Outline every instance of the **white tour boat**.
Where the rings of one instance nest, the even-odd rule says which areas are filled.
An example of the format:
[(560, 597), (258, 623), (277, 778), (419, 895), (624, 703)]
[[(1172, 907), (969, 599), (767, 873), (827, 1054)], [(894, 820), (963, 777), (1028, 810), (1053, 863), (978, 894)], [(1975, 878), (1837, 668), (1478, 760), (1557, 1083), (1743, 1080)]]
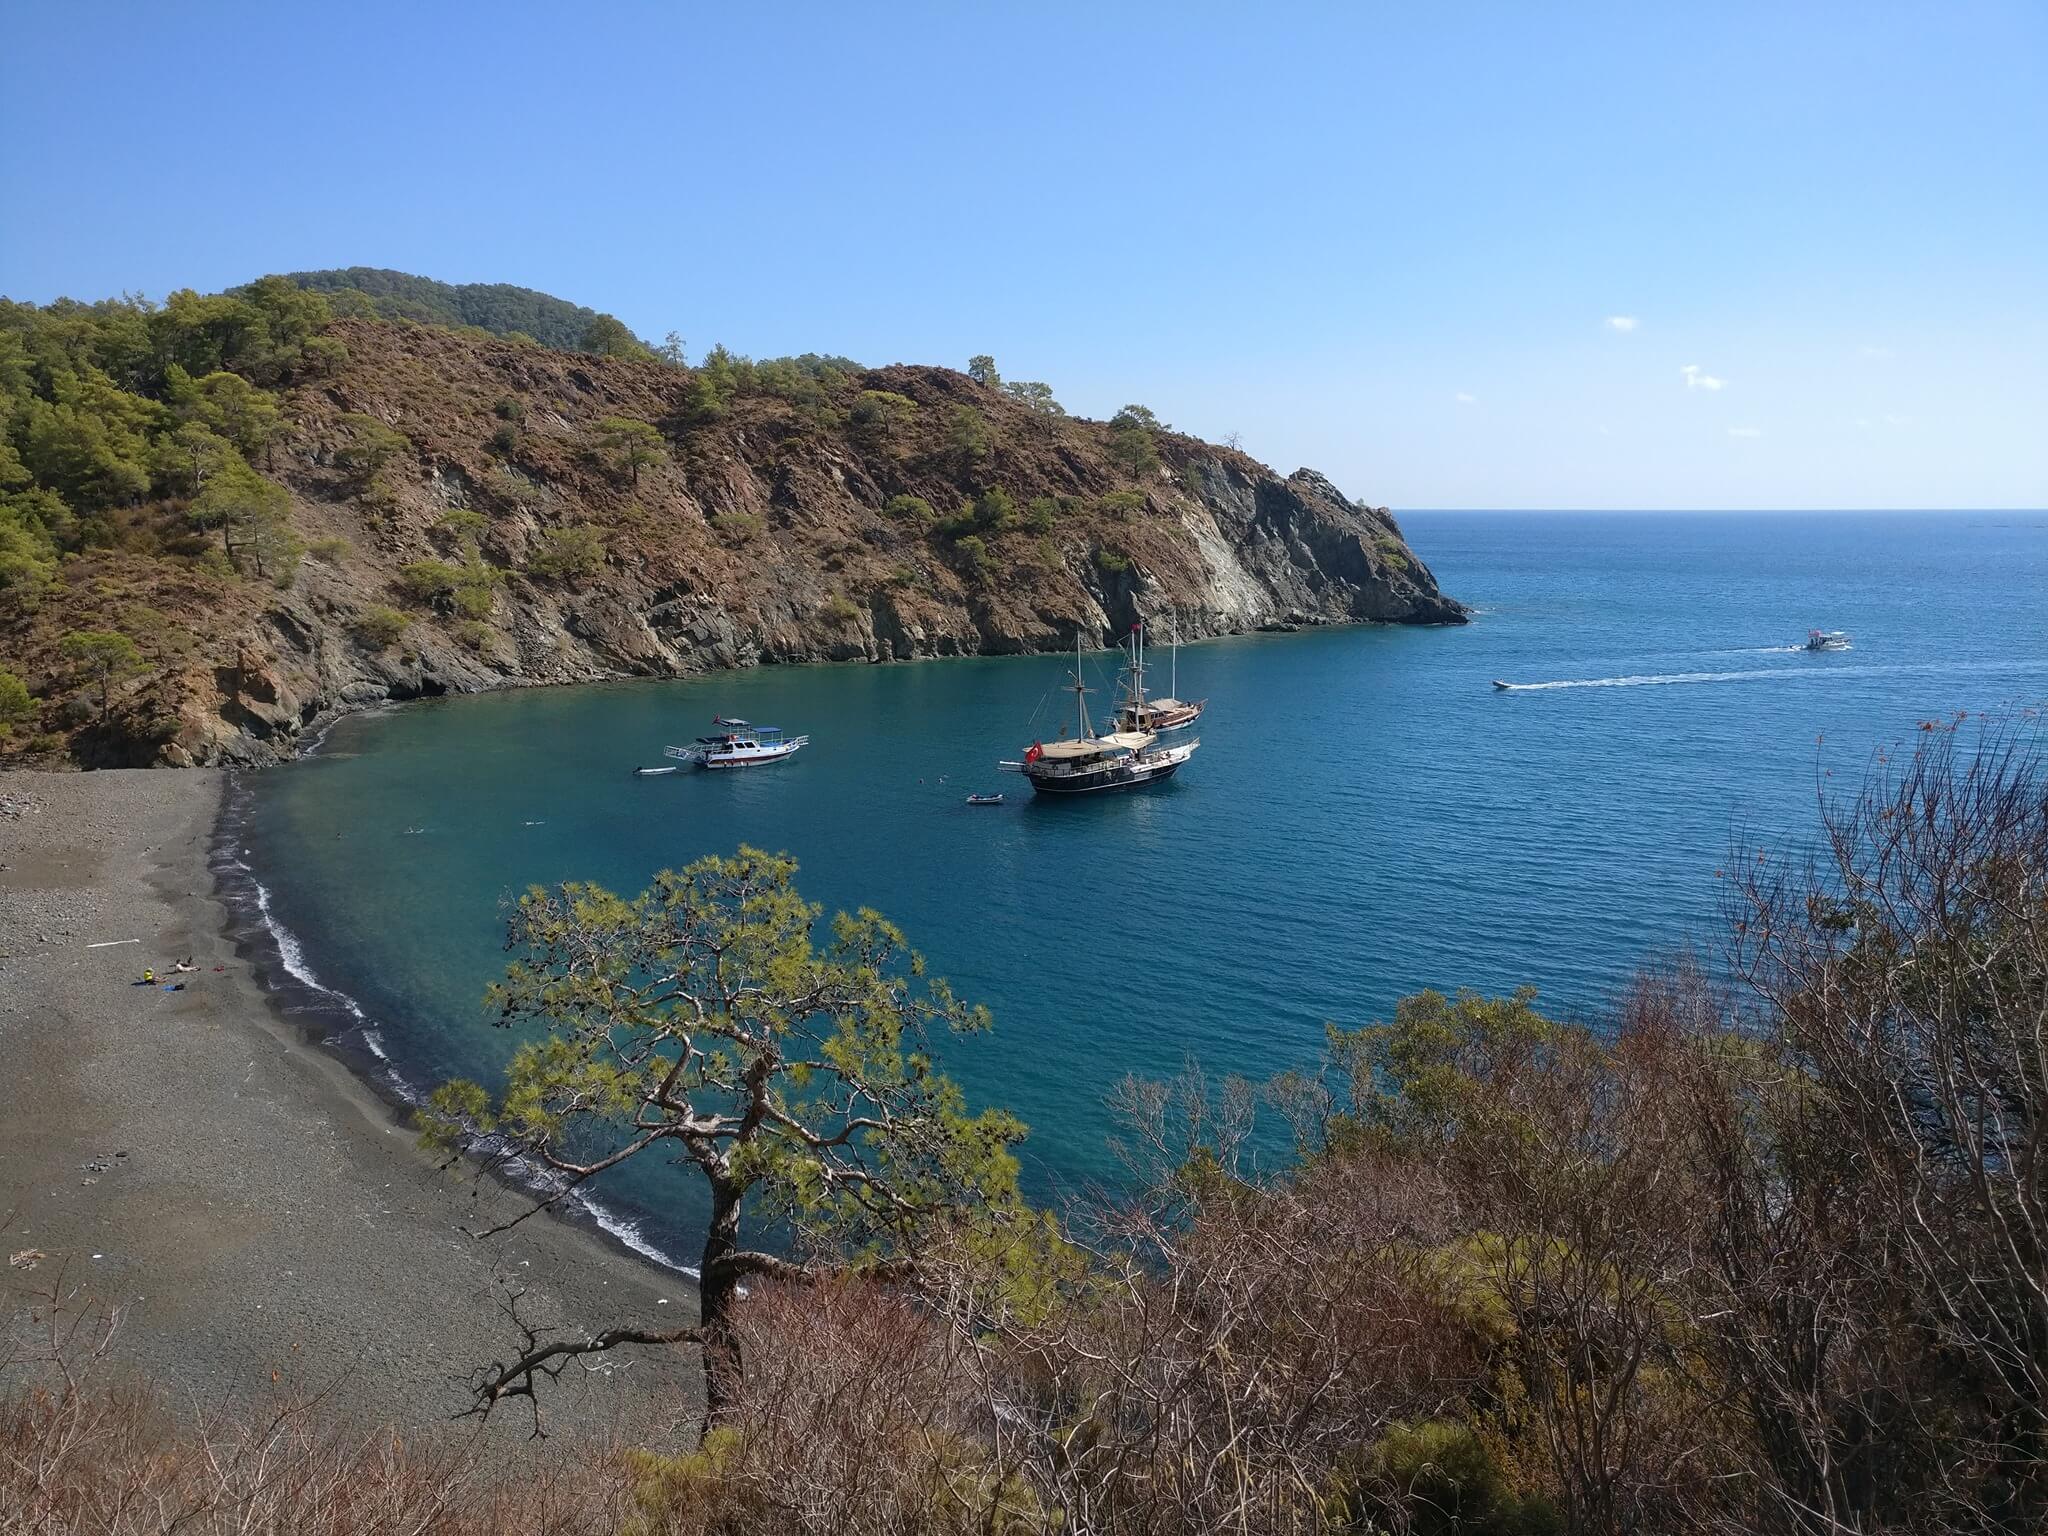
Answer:
[(779, 761), (793, 755), (809, 743), (808, 735), (786, 736), (778, 727), (756, 726), (742, 720), (714, 717), (714, 724), (720, 728), (716, 733), (699, 737), (689, 746), (670, 746), (665, 749), (665, 756), (708, 769), (731, 769)]

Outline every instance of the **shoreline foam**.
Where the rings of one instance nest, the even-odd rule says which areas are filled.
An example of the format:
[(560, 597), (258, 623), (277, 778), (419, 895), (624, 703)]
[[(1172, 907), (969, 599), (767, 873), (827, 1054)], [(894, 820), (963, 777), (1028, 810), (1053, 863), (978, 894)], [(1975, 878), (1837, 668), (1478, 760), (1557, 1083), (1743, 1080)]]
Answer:
[[(410, 1129), (410, 1113), (426, 1103), (429, 1088), (408, 1078), (386, 1048), (382, 1028), (350, 993), (321, 981), (306, 956), (302, 942), (273, 911), (270, 892), (250, 863), (243, 839), (252, 792), (239, 773), (227, 773), (208, 858), (218, 897), (237, 926), (237, 953), (270, 971), (269, 1000), (278, 1020), (300, 1030), (309, 1043), (340, 1058), (385, 1104), (401, 1129)], [(646, 1236), (638, 1218), (612, 1209), (586, 1192), (578, 1191), (551, 1212), (555, 1219), (596, 1231), (623, 1250), (669, 1274), (696, 1281), (698, 1270), (664, 1252)], [(515, 1160), (488, 1159), (485, 1166), (508, 1187), (529, 1199), (546, 1193), (546, 1177)]]

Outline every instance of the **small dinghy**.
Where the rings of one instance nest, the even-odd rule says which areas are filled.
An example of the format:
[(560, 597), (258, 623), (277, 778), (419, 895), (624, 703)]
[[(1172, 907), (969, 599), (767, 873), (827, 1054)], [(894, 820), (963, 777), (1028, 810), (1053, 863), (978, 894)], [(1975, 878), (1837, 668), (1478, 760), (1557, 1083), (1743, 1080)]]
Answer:
[(636, 767), (633, 771), (636, 776), (659, 776), (677, 773), (681, 768), (677, 765)]
[(979, 793), (973, 793), (966, 796), (965, 803), (970, 806), (988, 806), (999, 805), (1003, 803), (1004, 797), (1002, 793), (987, 794)]

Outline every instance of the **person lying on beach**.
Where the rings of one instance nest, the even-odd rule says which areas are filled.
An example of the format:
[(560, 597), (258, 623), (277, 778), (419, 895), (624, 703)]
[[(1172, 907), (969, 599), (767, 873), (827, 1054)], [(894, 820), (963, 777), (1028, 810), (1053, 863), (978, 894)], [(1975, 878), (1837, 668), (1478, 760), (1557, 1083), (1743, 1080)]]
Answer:
[(194, 972), (198, 969), (189, 956), (176, 962), (172, 968), (175, 973), (189, 973)]

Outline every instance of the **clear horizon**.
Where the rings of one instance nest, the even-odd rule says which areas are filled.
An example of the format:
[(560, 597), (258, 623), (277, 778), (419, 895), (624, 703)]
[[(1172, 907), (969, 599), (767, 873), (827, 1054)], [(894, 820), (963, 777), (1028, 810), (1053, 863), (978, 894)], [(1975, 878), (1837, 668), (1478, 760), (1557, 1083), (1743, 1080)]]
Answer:
[(345, 15), (216, 4), (154, 10), (89, 2), (10, 15), (18, 69), (0, 106), (0, 293), (29, 302), (226, 287), (272, 271), (370, 264), (457, 282), (513, 282), (617, 314), (641, 334), (768, 355), (812, 351), (958, 367), (987, 351), (1008, 377), (1045, 380), (1073, 412), (1099, 418), (1141, 400), (1178, 428), (1242, 446), (1280, 470), (1314, 466), (1355, 499), (1412, 511), (2038, 511), (2048, 489), (2048, 8), (2022, 3), (1675, 10), (1583, 5), (1532, 14), (1489, 8), (1123, 8), (896, 8), (877, 14), (804, 4), (751, 14), (630, 7), (572, 21), (550, 6), (359, 8)]

